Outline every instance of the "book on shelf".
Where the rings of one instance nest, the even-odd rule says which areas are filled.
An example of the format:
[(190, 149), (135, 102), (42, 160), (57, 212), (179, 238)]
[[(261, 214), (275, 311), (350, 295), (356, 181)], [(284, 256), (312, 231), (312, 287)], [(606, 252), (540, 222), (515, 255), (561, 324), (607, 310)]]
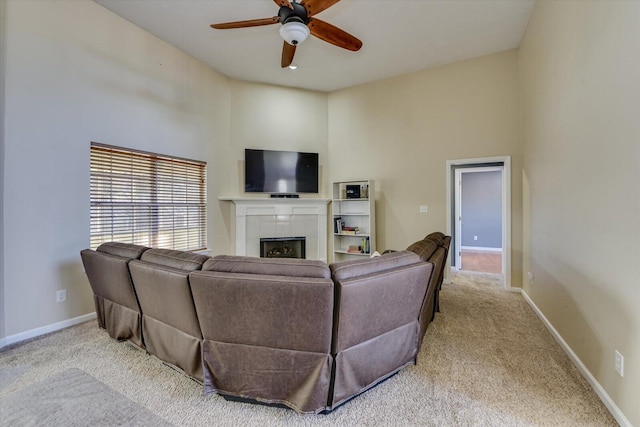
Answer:
[(341, 217), (334, 217), (334, 232), (337, 233), (341, 233), (344, 225), (344, 222)]
[(368, 237), (362, 239), (362, 245), (361, 243), (362, 252), (365, 253), (370, 253), (370, 241)]
[(354, 235), (359, 233), (359, 227), (343, 226), (342, 229), (341, 233), (343, 234), (350, 235)]

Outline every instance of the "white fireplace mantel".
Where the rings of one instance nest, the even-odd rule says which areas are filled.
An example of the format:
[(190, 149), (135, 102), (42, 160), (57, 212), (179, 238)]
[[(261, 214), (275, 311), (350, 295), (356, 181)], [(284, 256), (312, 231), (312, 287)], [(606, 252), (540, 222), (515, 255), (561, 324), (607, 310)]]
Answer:
[(315, 259), (327, 262), (327, 205), (331, 199), (311, 198), (278, 198), (220, 197), (220, 201), (232, 201), (235, 205), (235, 231), (236, 255), (251, 256), (259, 256), (259, 239), (269, 237), (306, 237), (307, 259)]

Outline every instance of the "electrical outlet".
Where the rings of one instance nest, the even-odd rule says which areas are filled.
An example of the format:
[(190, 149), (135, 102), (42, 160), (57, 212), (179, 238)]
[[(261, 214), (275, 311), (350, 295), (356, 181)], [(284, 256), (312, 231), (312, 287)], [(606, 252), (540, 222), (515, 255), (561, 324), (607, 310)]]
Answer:
[(478, 240), (478, 236), (474, 236), (474, 241), (477, 241)]
[(615, 351), (615, 364), (614, 368), (617, 373), (622, 377), (623, 377), (624, 369), (624, 359), (623, 355), (616, 350)]
[(422, 213), (428, 213), (428, 206), (424, 205), (420, 205), (422, 206), (419, 206), (419, 212)]
[(534, 283), (534, 276), (533, 272), (528, 272), (528, 275), (529, 285), (533, 285)]
[(56, 292), (56, 302), (58, 303), (66, 301), (67, 296), (66, 291), (66, 289), (64, 289)]

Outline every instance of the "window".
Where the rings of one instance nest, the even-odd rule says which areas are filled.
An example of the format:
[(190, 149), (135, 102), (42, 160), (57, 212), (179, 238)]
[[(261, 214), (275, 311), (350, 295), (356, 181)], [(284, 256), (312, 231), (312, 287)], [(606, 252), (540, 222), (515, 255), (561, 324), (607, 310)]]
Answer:
[(91, 183), (90, 188), (91, 220), (90, 224), (91, 248), (96, 248), (104, 242), (114, 241), (138, 244), (152, 247), (193, 251), (206, 249), (206, 163), (202, 162), (122, 148), (95, 143), (91, 143)]

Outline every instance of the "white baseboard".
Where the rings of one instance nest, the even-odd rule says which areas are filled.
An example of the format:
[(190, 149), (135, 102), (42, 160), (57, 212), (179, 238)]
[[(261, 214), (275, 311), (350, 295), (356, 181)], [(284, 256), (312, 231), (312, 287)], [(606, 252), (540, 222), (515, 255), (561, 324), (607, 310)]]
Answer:
[(521, 289), (521, 294), (541, 320), (586, 380), (588, 382), (621, 427), (633, 427), (630, 422), (596, 379), (558, 332), (525, 291)]
[(48, 333), (53, 332), (78, 324), (91, 320), (96, 318), (96, 313), (92, 312), (84, 315), (52, 324), (30, 330), (20, 333), (5, 337), (0, 339), (0, 349), (6, 346), (14, 344), (22, 341), (40, 336)]
[(461, 250), (469, 250), (485, 252), (502, 252), (502, 248), (485, 247), (465, 246), (461, 246)]

